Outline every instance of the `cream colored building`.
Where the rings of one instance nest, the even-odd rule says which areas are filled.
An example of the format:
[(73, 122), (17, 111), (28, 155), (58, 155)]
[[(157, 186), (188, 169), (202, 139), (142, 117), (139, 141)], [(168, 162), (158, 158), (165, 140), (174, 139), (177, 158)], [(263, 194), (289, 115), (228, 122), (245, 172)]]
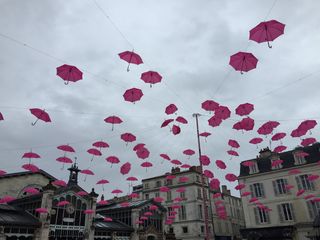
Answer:
[[(267, 148), (260, 151), (260, 155), (255, 158), (247, 161), (251, 161), (255, 164), (249, 167), (241, 164), (239, 182), (247, 186), (241, 190), (241, 195), (245, 192), (251, 192), (251, 195), (242, 197), (242, 201), (245, 218), (246, 228), (242, 230), (244, 239), (283, 239), (306, 240), (311, 235), (313, 222), (320, 209), (320, 185), (319, 180), (310, 180), (310, 174), (315, 176), (320, 174), (320, 166), (318, 162), (320, 159), (320, 144), (318, 143), (311, 146), (303, 148), (299, 147), (291, 151), (284, 152), (279, 154), (272, 152)], [(302, 195), (297, 195), (299, 190)], [(282, 164), (279, 159), (283, 160)]]

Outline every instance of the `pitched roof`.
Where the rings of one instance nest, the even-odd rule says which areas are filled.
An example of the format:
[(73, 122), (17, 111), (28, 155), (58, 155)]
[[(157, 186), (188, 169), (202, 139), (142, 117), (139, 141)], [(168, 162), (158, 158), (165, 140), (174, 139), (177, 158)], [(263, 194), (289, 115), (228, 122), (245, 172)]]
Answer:
[(5, 178), (21, 176), (27, 175), (40, 174), (44, 176), (50, 180), (57, 180), (57, 179), (45, 171), (40, 169), (39, 171), (34, 173), (30, 171), (26, 171), (22, 172), (11, 173), (0, 176), (0, 180)]
[[(146, 200), (130, 201), (126, 201), (111, 203), (106, 205), (98, 206), (97, 207), (97, 211), (114, 210), (127, 209), (138, 208), (145, 205), (150, 204), (156, 205), (161, 209), (164, 211), (166, 211), (166, 209), (160, 204), (154, 201), (152, 200), (154, 199), (150, 199)], [(126, 206), (121, 206), (121, 202), (122, 204), (124, 202), (126, 202), (130, 205)]]
[(110, 222), (103, 221), (104, 216), (99, 214), (98, 214), (96, 219), (95, 220), (95, 228), (96, 230), (111, 231), (131, 232), (135, 231), (134, 230), (133, 227), (130, 226), (120, 221), (116, 220), (114, 220)]
[[(318, 162), (320, 159), (320, 143), (316, 143), (312, 145), (305, 147), (299, 147), (292, 150), (277, 154), (282, 161), (283, 159), (282, 168), (280, 169), (289, 169), (295, 167), (296, 167), (293, 153), (296, 151), (302, 151), (308, 153), (309, 155), (305, 157), (306, 163), (299, 165), (300, 166), (301, 166)], [(254, 174), (249, 174), (249, 167), (243, 166), (241, 163), (240, 168), (240, 173), (239, 177), (242, 177), (251, 175), (255, 175), (272, 171), (271, 160), (272, 154), (271, 156), (265, 157), (260, 157), (255, 159), (245, 160), (248, 161), (256, 161), (258, 166), (259, 172)], [(275, 154), (277, 153), (272, 153)]]
[(9, 225), (16, 226), (22, 226), (39, 227), (40, 223), (38, 219), (33, 216), (25, 211), (19, 208), (12, 206), (4, 204), (0, 204), (0, 225), (11, 226)]

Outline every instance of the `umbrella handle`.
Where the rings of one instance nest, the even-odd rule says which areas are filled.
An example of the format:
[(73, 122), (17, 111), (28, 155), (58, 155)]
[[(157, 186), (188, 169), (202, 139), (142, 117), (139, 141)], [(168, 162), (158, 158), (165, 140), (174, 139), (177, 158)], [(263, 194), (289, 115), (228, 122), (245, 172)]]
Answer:
[(130, 61), (127, 67), (127, 72), (131, 71), (130, 70)]
[(38, 117), (36, 120), (36, 121), (31, 123), (32, 127), (33, 125), (34, 127), (39, 119)]
[(64, 84), (67, 85), (69, 84), (69, 81), (64, 81)]
[(270, 41), (267, 41), (268, 47), (271, 48), (272, 48), (272, 45), (268, 42)]

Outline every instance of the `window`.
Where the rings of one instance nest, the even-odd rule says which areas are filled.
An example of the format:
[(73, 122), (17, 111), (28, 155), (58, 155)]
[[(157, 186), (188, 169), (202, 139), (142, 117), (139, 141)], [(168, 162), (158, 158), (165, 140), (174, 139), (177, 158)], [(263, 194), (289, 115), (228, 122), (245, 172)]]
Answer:
[(261, 183), (256, 183), (251, 185), (250, 186), (250, 191), (252, 192), (252, 196), (255, 197), (259, 198), (260, 197), (265, 197), (263, 184)]
[(172, 199), (172, 195), (171, 191), (168, 191), (167, 194), (167, 201), (171, 201)]
[(204, 233), (204, 226), (202, 224), (201, 229), (201, 233)]
[(251, 174), (258, 173), (258, 169), (257, 164), (255, 161), (254, 164), (250, 165), (249, 170), (249, 174)]
[(228, 222), (225, 222), (225, 228), (226, 232), (229, 232), (229, 227)]
[(169, 233), (174, 233), (174, 228), (172, 227), (169, 228)]
[[(271, 166), (272, 164), (272, 170), (275, 170), (283, 168), (282, 167), (282, 163), (277, 161), (281, 161), (278, 157), (277, 159), (273, 159), (271, 160), (272, 162)], [(276, 165), (273, 165), (274, 164)]]
[(314, 220), (314, 219), (318, 214), (320, 210), (320, 202), (315, 202), (311, 200), (312, 201), (308, 201), (307, 204), (308, 209), (310, 218), (312, 219), (310, 220)]
[(196, 182), (200, 182), (200, 176), (198, 175), (196, 175)]
[(166, 181), (167, 185), (172, 185), (173, 184), (172, 179), (167, 179)]
[(168, 214), (167, 212), (168, 216), (173, 216), (174, 215), (173, 212), (173, 208), (172, 207), (168, 207)]
[(180, 209), (179, 207), (179, 220), (186, 220), (186, 210), (185, 206), (182, 205)]
[(313, 182), (311, 182), (308, 180), (308, 176), (306, 173), (305, 175), (301, 175), (296, 177), (296, 179), (299, 191), (300, 190), (302, 189), (307, 190), (311, 190), (311, 191), (315, 190)]
[(198, 199), (202, 199), (202, 197), (201, 188), (198, 188), (197, 191)]
[(293, 221), (294, 219), (294, 214), (293, 207), (291, 203), (286, 203), (278, 205), (278, 213), (279, 211), (280, 222), (287, 221)]
[(203, 219), (203, 210), (202, 205), (198, 205), (198, 209), (199, 219)]
[(298, 165), (304, 164), (306, 161), (304, 156), (300, 155), (302, 152), (298, 152), (294, 153), (294, 156), (295, 164)]
[(269, 221), (269, 213), (265, 210), (258, 207), (256, 208), (254, 208), (254, 212), (256, 221), (257, 224), (261, 224), (268, 223)]
[(160, 193), (158, 192), (156, 192), (155, 195), (155, 197), (160, 197)]
[(159, 187), (161, 187), (161, 181), (157, 181), (156, 184), (157, 189)]
[(145, 183), (144, 186), (145, 189), (148, 189), (149, 188), (149, 184), (147, 183)]
[(149, 198), (149, 194), (145, 194), (145, 199), (148, 200)]
[(278, 179), (272, 182), (273, 184), (274, 191), (276, 196), (279, 195), (283, 194), (287, 194), (288, 192), (288, 190), (284, 187), (289, 184), (288, 183), (287, 179)]
[(222, 229), (221, 224), (221, 223), (222, 222), (218, 221), (218, 232), (221, 233), (222, 232), (221, 227)]
[(188, 227), (187, 226), (183, 226), (182, 229), (183, 234), (184, 233), (188, 233)]
[(180, 197), (184, 199), (187, 198), (185, 196), (185, 192), (180, 192)]

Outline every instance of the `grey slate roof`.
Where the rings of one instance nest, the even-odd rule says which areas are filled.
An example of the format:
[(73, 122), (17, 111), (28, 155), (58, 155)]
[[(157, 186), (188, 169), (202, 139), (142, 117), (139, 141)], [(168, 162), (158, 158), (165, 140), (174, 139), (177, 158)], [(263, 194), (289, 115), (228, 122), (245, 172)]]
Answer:
[(152, 204), (156, 205), (161, 209), (164, 211), (166, 211), (166, 210), (162, 205), (158, 203), (153, 201), (153, 199), (149, 199), (149, 200), (128, 201), (129, 205), (130, 206), (121, 206), (120, 203), (125, 202), (127, 201), (123, 201), (118, 203), (112, 203), (107, 205), (97, 206), (97, 211), (113, 210), (128, 209), (137, 208), (147, 204)]
[(105, 217), (99, 214), (98, 214), (96, 219), (95, 220), (95, 228), (96, 230), (111, 231), (131, 232), (135, 231), (134, 230), (131, 226), (125, 224), (117, 220), (114, 220), (110, 222), (106, 222), (102, 220)]
[(25, 175), (29, 175), (40, 174), (46, 177), (51, 180), (57, 180), (57, 179), (45, 171), (40, 169), (38, 172), (34, 173), (30, 171), (19, 172), (15, 173), (11, 173), (0, 176), (0, 180), (5, 178), (21, 176)]
[(30, 214), (16, 207), (4, 204), (0, 204), (0, 226), (22, 226), (35, 227), (39, 227), (40, 223), (37, 218), (36, 218)]

